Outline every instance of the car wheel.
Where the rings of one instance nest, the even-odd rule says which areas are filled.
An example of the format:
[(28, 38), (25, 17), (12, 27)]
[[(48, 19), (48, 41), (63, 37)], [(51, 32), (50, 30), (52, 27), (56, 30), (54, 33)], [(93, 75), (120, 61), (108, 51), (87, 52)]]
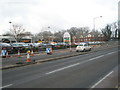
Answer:
[(87, 51), (85, 50), (84, 48), (83, 52)]
[(77, 49), (76, 52), (79, 52)]

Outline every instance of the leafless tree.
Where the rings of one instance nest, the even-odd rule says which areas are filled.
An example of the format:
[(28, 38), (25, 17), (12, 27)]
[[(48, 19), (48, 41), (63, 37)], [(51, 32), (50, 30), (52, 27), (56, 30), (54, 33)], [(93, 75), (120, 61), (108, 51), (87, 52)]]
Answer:
[(52, 40), (50, 39), (54, 37), (51, 37), (54, 35), (49, 31), (46, 31), (38, 33), (38, 36), (41, 36), (44, 41), (47, 42)]
[(85, 36), (83, 35), (89, 33), (90, 29), (87, 27), (82, 27), (76, 28), (78, 27), (73, 27), (67, 30), (69, 33), (70, 33), (72, 42), (73, 42), (73, 37), (75, 37), (78, 41), (80, 37), (81, 35)]
[(102, 29), (102, 32), (103, 34), (106, 38), (108, 41), (110, 39), (112, 34), (111, 27), (112, 25), (111, 24), (107, 24), (105, 27), (105, 28)]
[(63, 31), (59, 31), (55, 33), (54, 34), (55, 39), (53, 40), (56, 42), (62, 42), (63, 40), (63, 34), (66, 32), (62, 30)]
[(113, 25), (112, 23), (113, 29), (115, 33), (114, 32), (115, 36), (114, 34), (115, 38), (114, 36), (115, 39), (120, 38), (120, 32), (118, 28), (118, 24), (119, 26), (118, 22), (114, 22)]
[(102, 33), (97, 30), (93, 30), (90, 32), (93, 36), (94, 34), (94, 41), (98, 41), (99, 39), (99, 35)]
[(17, 41), (15, 42), (19, 42), (25, 35), (25, 30), (22, 25), (15, 24), (14, 23), (10, 29), (10, 33), (12, 37)]

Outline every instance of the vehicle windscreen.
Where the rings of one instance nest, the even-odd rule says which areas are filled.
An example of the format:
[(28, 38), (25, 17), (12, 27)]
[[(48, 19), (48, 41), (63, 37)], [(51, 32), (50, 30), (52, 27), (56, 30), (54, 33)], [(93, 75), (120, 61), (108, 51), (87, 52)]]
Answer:
[(78, 46), (83, 46), (83, 44), (79, 44)]
[(12, 44), (12, 46), (21, 46), (23, 45), (16, 44)]
[(9, 47), (10, 45), (9, 44), (1, 43), (0, 46), (4, 46)]

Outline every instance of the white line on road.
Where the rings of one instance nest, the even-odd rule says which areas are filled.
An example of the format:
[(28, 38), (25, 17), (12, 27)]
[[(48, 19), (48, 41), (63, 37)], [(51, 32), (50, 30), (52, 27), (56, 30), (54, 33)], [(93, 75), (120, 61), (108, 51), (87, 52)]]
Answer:
[(114, 53), (116, 52), (111, 52), (106, 55), (109, 55)]
[[(62, 68), (58, 69), (45, 73), (46, 74), (48, 75), (49, 74), (57, 72), (71, 67), (76, 66), (80, 64), (81, 64), (94, 60), (105, 56), (105, 55), (102, 55), (95, 57), (88, 60), (84, 61), (80, 63), (73, 64)], [(112, 52), (107, 54), (106, 55), (109, 55), (114, 53), (116, 52)]]
[(0, 89), (8, 87), (13, 85), (14, 84), (10, 84), (8, 85), (7, 85), (0, 87)]
[(93, 58), (89, 59), (89, 61), (93, 61), (92, 60), (100, 58), (104, 56), (105, 55), (103, 55)]
[(113, 71), (112, 71), (109, 73), (104, 77), (92, 86), (91, 88), (95, 88), (98, 84), (108, 77), (109, 75), (113, 73)]
[(57, 72), (71, 67), (79, 65), (81, 63), (77, 63), (75, 64), (70, 65), (66, 67), (65, 67), (55, 70), (51, 71), (45, 74), (49, 74)]

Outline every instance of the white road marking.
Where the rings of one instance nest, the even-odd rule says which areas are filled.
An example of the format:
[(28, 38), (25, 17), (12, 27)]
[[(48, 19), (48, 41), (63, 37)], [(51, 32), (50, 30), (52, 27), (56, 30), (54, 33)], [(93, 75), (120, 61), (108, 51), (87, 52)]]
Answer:
[(114, 53), (116, 52), (111, 52), (106, 55), (109, 55)]
[(114, 72), (112, 71), (109, 73), (104, 77), (92, 86), (91, 88), (94, 88), (105, 79), (111, 74)]
[(77, 64), (73, 64), (62, 68), (51, 71), (45, 74), (49, 74), (57, 72), (65, 69), (79, 65), (81, 63), (75, 63)]
[(10, 84), (8, 85), (7, 85), (0, 87), (0, 89), (8, 87), (13, 85), (14, 84)]
[[(80, 63), (73, 64), (62, 68), (58, 69), (45, 73), (45, 74), (49, 74), (57, 72), (71, 67), (76, 66), (80, 64), (81, 64), (94, 60), (105, 56), (105, 55), (101, 55), (96, 57), (95, 57), (88, 60), (84, 61)], [(112, 52), (107, 54), (106, 55), (109, 55), (114, 53), (116, 52)]]
[(94, 58), (89, 59), (89, 61), (91, 61), (102, 57), (106, 55), (102, 55)]

